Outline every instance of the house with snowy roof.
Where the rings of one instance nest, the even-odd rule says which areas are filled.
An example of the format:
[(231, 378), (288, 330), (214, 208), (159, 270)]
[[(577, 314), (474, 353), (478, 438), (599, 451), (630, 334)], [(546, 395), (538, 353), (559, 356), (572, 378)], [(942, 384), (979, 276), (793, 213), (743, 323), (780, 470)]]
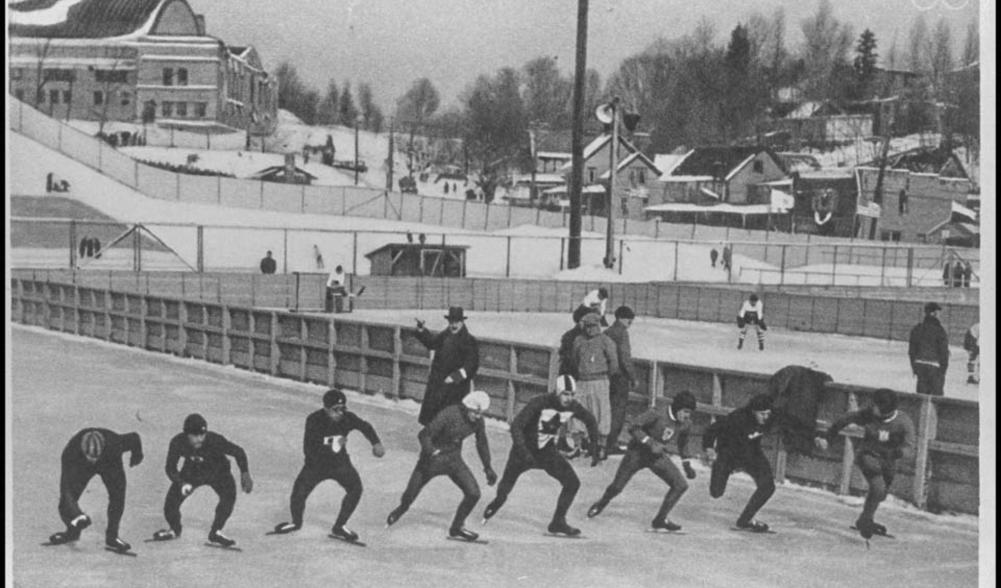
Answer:
[(781, 158), (769, 148), (758, 146), (708, 146), (692, 149), (679, 161), (674, 162), (670, 172), (660, 176), (655, 196), (645, 210), (646, 216), (659, 218), (673, 222), (703, 222), (707, 224), (733, 224), (752, 228), (756, 223), (748, 223), (749, 217), (765, 217), (788, 212), (792, 207), (792, 180)]
[[(644, 209), (649, 203), (652, 190), (656, 190), (655, 181), (662, 173), (650, 158), (645, 155), (626, 137), (619, 135), (614, 193), (616, 203), (618, 207), (615, 212), (616, 216), (641, 220), (645, 218)], [(607, 186), (610, 178), (612, 137), (610, 133), (604, 133), (593, 140), (583, 149), (583, 206), (588, 213), (604, 217), (607, 213)], [(569, 180), (569, 176), (572, 171), (572, 162), (568, 162), (557, 171)], [(598, 190), (598, 186), (605, 189), (605, 194)]]
[(195, 13), (186, 0), (26, 0), (8, 4), (10, 91), (15, 97), (56, 118), (139, 123), (152, 121), (161, 126), (208, 132), (247, 130), (259, 135), (269, 133), (277, 122), (277, 81), (266, 72), (254, 47), (230, 45), (206, 32), (204, 16)]

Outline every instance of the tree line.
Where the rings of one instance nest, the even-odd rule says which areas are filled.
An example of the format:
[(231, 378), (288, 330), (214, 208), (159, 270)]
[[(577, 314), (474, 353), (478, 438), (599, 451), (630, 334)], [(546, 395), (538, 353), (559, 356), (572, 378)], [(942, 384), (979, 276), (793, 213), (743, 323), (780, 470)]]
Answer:
[(287, 110), (309, 125), (342, 125), (352, 127), (358, 122), (360, 128), (378, 133), (382, 131), (385, 123), (381, 109), (375, 104), (371, 87), (368, 83), (359, 83), (357, 93), (357, 105), (351, 87), (350, 81), (345, 81), (343, 87), (339, 87), (333, 78), (329, 81), (325, 92), (322, 96), (316, 89), (309, 86), (303, 81), (292, 63), (287, 61), (280, 64), (274, 73), (279, 83), (278, 107)]

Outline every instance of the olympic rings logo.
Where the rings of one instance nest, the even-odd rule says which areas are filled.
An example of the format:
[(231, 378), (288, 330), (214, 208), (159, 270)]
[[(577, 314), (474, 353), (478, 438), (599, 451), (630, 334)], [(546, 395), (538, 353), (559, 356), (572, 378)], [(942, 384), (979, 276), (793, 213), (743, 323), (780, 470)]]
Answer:
[(969, 0), (911, 0), (913, 5), (920, 11), (930, 11), (940, 6), (946, 9), (953, 10), (960, 10), (964, 8), (969, 4)]

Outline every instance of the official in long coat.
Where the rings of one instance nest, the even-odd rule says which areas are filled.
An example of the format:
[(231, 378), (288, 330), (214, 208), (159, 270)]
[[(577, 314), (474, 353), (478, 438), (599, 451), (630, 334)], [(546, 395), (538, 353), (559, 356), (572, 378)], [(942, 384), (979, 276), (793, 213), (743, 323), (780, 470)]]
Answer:
[(423, 321), (418, 320), (417, 337), (429, 350), (435, 351), (418, 420), (421, 425), (427, 426), (442, 409), (453, 404), (460, 404), (465, 396), (470, 390), (470, 383), (475, 376), (479, 365), (478, 342), (469, 332), (464, 323), (466, 318), (462, 307), (451, 307), (445, 317), (450, 325), (438, 334), (433, 334), (424, 327)]

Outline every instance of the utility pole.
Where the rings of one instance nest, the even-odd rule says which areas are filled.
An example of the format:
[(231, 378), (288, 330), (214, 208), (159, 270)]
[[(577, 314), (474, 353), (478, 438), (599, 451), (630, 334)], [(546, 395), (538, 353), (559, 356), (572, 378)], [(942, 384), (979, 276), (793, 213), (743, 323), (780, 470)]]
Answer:
[(394, 161), (394, 132), (395, 118), (391, 118), (390, 123), (389, 151), (387, 161), (387, 179), (386, 190), (391, 192), (393, 189)]
[(530, 152), (532, 161), (530, 190), (529, 199), (533, 206), (537, 206), (536, 197), (536, 172), (537, 158), (535, 137), (533, 129), (529, 129), (530, 147)]
[(615, 216), (615, 197), (614, 192), (618, 159), (617, 155), (618, 151), (619, 103), (618, 97), (614, 97), (610, 104), (612, 115), (612, 122), (611, 141), (609, 153), (609, 177), (606, 234), (606, 251), (604, 261), (605, 267), (610, 269), (614, 267), (615, 261), (615, 254), (614, 250), (615, 240), (614, 220)]
[(586, 55), (588, 0), (578, 0), (578, 8), (573, 101), (572, 154), (572, 170), (569, 185), (570, 214), (568, 247), (567, 252), (567, 269), (573, 269), (580, 267), (582, 218), (581, 213), (581, 196), (583, 173), (583, 138), (586, 65)]
[(354, 133), (354, 185), (357, 186), (359, 181), (359, 139), (359, 126), (361, 119), (360, 115), (355, 118)]
[[(894, 119), (893, 114), (897, 106), (894, 101), (891, 111), (890, 119), (884, 127), (883, 143), (879, 163), (879, 170), (873, 196), (873, 203), (878, 204), (880, 208), (880, 215), (883, 202), (884, 178), (888, 162), (888, 157), (892, 135), (891, 128)], [(869, 235), (869, 240), (875, 240), (878, 218), (874, 216), (871, 221)]]

